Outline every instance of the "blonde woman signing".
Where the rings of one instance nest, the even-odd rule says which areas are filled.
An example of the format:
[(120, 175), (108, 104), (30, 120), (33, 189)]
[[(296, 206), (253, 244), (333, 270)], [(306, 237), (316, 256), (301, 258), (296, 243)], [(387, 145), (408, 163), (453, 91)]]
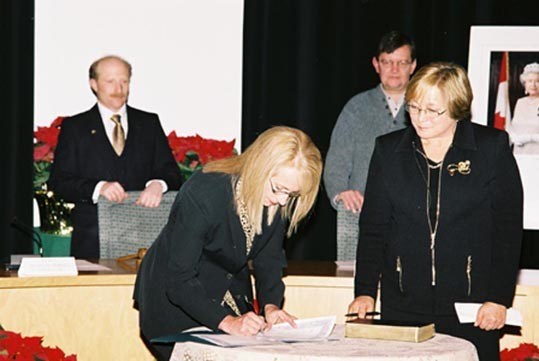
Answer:
[[(382, 318), (400, 321), (434, 322), (437, 332), (458, 336), (473, 342), (482, 361), (499, 361), (499, 330), (505, 325), (506, 309), (512, 305), (518, 268), (522, 233), (522, 186), (517, 166), (510, 149), (507, 133), (472, 123), (468, 120), (473, 95), (467, 75), (462, 67), (449, 63), (432, 63), (419, 70), (410, 81), (405, 96), (412, 123), (411, 127), (378, 138), (370, 165), (360, 225), (361, 234), (358, 248), (355, 282), (355, 299), (349, 307), (349, 312), (357, 312), (360, 317), (373, 310), (380, 276)], [(454, 307), (454, 302), (469, 302), (481, 304), (474, 324), (459, 324)]]
[[(281, 278), (286, 261), (283, 249), (283, 238), (293, 233), (302, 219), (308, 214), (316, 199), (322, 168), (320, 151), (306, 134), (296, 129), (287, 127), (274, 127), (261, 134), (247, 150), (239, 156), (210, 163), (200, 172), (194, 175), (182, 186), (171, 210), (168, 223), (146, 254), (138, 273), (134, 297), (140, 312), (140, 325), (143, 337), (146, 341), (156, 337), (177, 333), (189, 328), (202, 325), (234, 335), (253, 335), (277, 322), (287, 322), (294, 325), (294, 317), (280, 308), (285, 288)], [(253, 293), (247, 261), (252, 261), (256, 292), (262, 315), (252, 312)], [(152, 353), (160, 360), (168, 360), (173, 346), (151, 345), (147, 342)]]

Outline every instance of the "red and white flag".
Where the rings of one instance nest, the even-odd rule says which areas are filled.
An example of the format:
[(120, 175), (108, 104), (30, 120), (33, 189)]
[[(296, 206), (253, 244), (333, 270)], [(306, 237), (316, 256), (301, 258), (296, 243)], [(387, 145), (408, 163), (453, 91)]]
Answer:
[(503, 52), (500, 68), (498, 90), (497, 94), (495, 110), (494, 122), (493, 126), (498, 129), (504, 130), (511, 119), (511, 112), (509, 103), (508, 78), (509, 80), (508, 68), (509, 70), (508, 52)]

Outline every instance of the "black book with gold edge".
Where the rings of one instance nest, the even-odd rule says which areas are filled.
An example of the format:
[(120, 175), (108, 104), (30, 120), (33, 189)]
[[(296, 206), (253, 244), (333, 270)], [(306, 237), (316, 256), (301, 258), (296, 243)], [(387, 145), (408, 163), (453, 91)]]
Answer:
[(345, 337), (356, 338), (378, 339), (389, 340), (413, 342), (422, 342), (433, 337), (435, 333), (435, 328), (433, 323), (418, 323), (395, 321), (372, 319), (363, 319), (357, 318), (346, 322), (345, 327)]

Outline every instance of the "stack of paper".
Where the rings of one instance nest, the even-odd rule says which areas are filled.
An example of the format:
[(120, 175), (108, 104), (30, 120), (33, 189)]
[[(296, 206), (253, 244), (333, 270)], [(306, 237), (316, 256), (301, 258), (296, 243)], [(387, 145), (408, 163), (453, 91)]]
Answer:
[[(457, 314), (460, 323), (474, 323), (477, 317), (478, 311), (482, 304), (480, 303), (460, 303), (456, 302), (455, 307)], [(506, 320), (506, 325), (518, 326), (522, 326), (522, 314), (517, 310), (513, 308), (509, 308), (507, 311)]]

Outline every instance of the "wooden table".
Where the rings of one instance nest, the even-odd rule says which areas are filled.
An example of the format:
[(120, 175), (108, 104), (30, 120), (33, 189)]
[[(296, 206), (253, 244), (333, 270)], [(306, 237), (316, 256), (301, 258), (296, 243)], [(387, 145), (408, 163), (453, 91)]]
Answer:
[[(81, 272), (75, 277), (18, 278), (15, 272), (0, 272), (0, 322), (5, 329), (20, 332), (25, 336), (44, 336), (44, 345), (57, 346), (69, 354), (76, 353), (79, 360), (153, 360), (139, 337), (138, 311), (133, 308), (132, 294), (135, 277), (135, 271), (121, 268), (114, 260), (102, 260), (98, 263), (108, 266), (112, 271)], [(284, 280), (286, 285), (285, 309), (301, 318), (337, 314), (339, 324), (345, 320), (343, 316), (353, 296), (353, 275), (351, 271), (340, 272), (332, 262), (294, 262), (290, 261)], [(506, 335), (502, 340), (502, 347), (513, 347), (522, 342), (532, 342), (539, 344), (539, 303), (539, 287), (518, 285), (514, 305), (524, 314), (524, 325), (521, 336)]]

